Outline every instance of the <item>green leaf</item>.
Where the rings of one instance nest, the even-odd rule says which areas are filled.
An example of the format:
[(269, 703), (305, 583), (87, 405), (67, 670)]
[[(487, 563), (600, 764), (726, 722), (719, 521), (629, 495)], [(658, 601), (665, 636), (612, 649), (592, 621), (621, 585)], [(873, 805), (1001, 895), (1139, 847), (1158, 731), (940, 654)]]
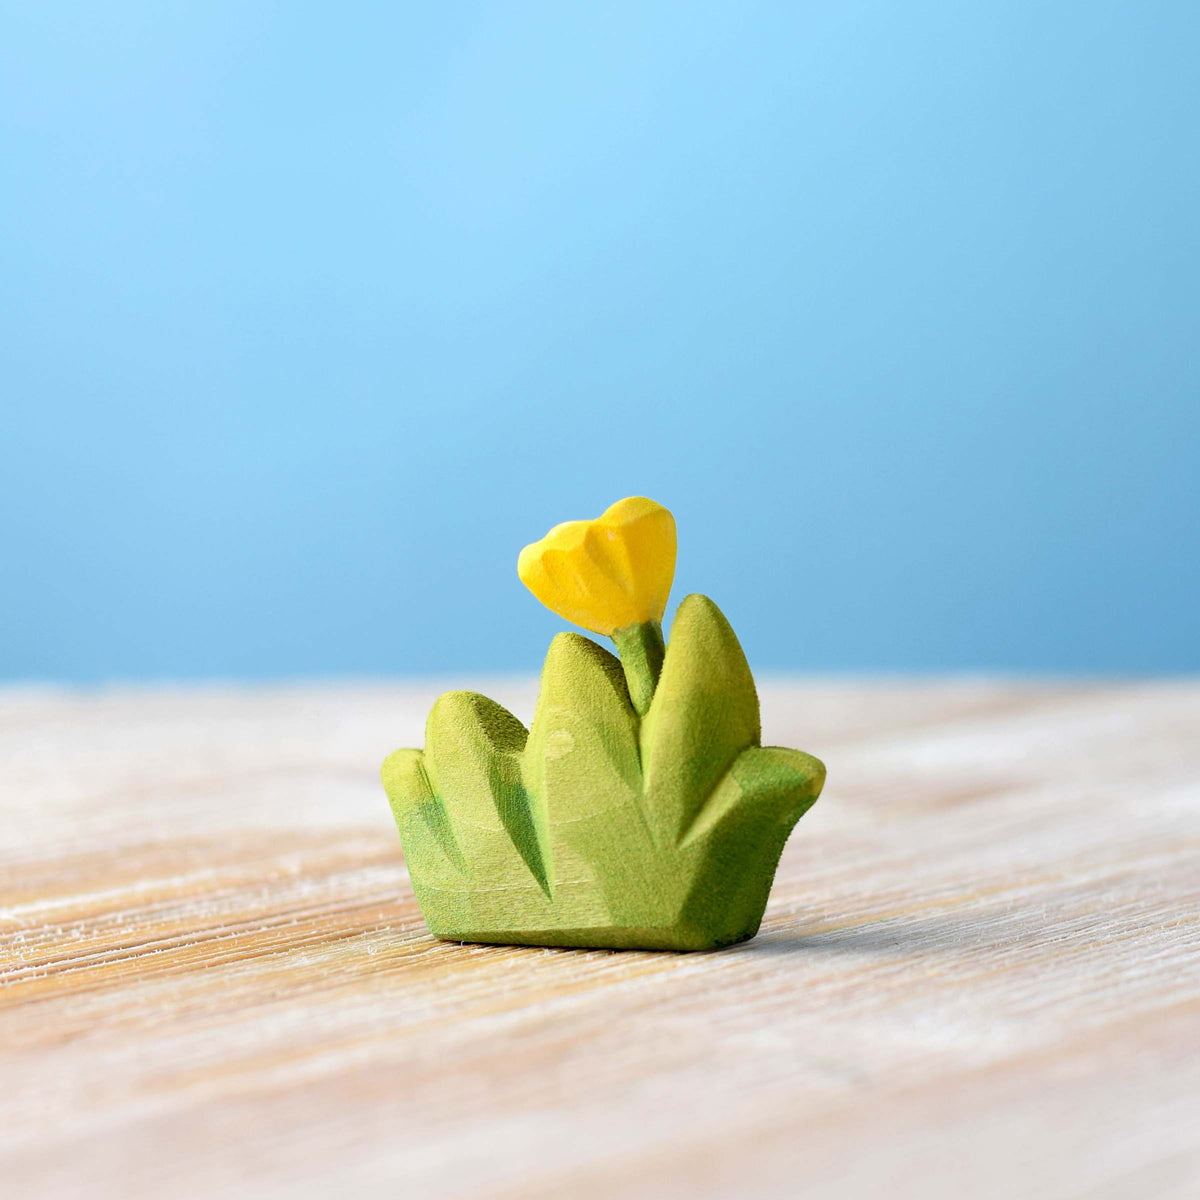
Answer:
[(776, 747), (751, 747), (741, 752), (705, 804), (680, 845), (686, 846), (725, 831), (744, 820), (780, 825), (789, 830), (818, 798), (825, 779), (825, 766), (818, 759), (800, 751)]
[(630, 701), (620, 660), (589, 639), (573, 633), (556, 635), (546, 658), (536, 710), (522, 764), (524, 778), (544, 813), (552, 866), (551, 883), (557, 904), (567, 906), (586, 889), (592, 896), (589, 919), (615, 920), (610, 904), (625, 895), (620, 878), (643, 858), (651, 844), (641, 804), (641, 783), (636, 720)]
[(680, 604), (670, 631), (662, 673), (649, 712), (642, 722), (640, 740), (645, 790), (656, 818), (672, 841), (682, 840), (719, 781), (744, 749), (758, 744), (760, 736), (759, 707), (753, 678), (735, 633), (716, 605), (704, 595), (690, 595)]
[(515, 887), (532, 878), (542, 890), (548, 892), (548, 876), (543, 844), (538, 833), (540, 822), (520, 774), (520, 756), (528, 737), (521, 723), (496, 702), (473, 692), (455, 691), (439, 697), (427, 720), (425, 764), (431, 787), (444, 806), (456, 840), (475, 880), (502, 880)]
[(815, 801), (824, 780), (824, 768), (817, 759), (797, 751), (752, 747), (742, 752), (714, 792), (679, 849), (680, 856), (689, 864), (692, 886), (679, 911), (678, 928), (706, 934), (712, 944), (727, 944), (754, 935), (760, 924), (781, 852), (795, 822)]
[(443, 805), (433, 791), (424, 767), (424, 755), (420, 750), (400, 749), (389, 756), (383, 764), (381, 775), (401, 837), (414, 888), (420, 891), (422, 886), (431, 885), (443, 888), (461, 888), (469, 871), (456, 841)]
[(552, 822), (570, 822), (632, 801), (641, 788), (636, 717), (631, 706), (620, 661), (591, 640), (573, 633), (562, 633), (553, 640), (544, 665), (536, 710), (524, 756), (524, 776), (541, 800)]

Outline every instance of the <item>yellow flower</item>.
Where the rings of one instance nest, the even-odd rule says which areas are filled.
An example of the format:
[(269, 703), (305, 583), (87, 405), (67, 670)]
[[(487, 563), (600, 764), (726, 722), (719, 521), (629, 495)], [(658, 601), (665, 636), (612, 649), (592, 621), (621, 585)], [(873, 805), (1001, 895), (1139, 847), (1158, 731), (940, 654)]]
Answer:
[(620, 630), (648, 622), (661, 623), (673, 579), (677, 549), (674, 517), (666, 508), (644, 497), (630, 497), (613, 504), (598, 519), (570, 521), (557, 525), (539, 541), (525, 547), (518, 558), (518, 573), (522, 581), (543, 604), (569, 621), (598, 634), (609, 636)]

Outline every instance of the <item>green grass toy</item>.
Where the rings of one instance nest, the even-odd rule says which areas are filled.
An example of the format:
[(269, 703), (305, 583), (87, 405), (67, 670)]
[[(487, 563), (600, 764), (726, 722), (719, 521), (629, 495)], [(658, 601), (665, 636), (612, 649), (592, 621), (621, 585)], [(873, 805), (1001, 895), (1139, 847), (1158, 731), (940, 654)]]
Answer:
[(598, 520), (567, 522), (521, 552), (517, 571), (536, 596), (556, 613), (614, 641), (620, 658), (580, 634), (562, 633), (550, 643), (531, 729), (483, 695), (459, 690), (439, 697), (427, 720), (425, 750), (398, 749), (383, 763), (383, 781), (399, 831), (417, 900), (433, 934), (454, 941), (551, 946), (699, 950), (743, 941), (757, 933), (781, 851), (792, 828), (820, 794), (826, 770), (820, 760), (799, 751), (761, 746), (758, 700), (752, 676), (733, 630), (710, 598), (691, 594), (680, 603), (665, 647), (660, 626), (674, 573), (676, 540), (670, 511), (645, 498), (630, 498), (613, 505)]

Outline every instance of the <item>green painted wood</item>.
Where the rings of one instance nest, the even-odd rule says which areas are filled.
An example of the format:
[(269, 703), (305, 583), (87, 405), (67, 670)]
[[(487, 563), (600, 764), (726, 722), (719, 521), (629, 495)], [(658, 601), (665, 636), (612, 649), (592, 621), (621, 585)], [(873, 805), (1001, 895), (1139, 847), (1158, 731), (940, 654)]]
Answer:
[(674, 837), (680, 839), (740, 752), (760, 743), (759, 705), (754, 680), (735, 633), (716, 605), (704, 595), (687, 595), (677, 610), (659, 685), (640, 730), (640, 751), (646, 786)]
[(415, 893), (432, 932), (450, 940), (515, 944), (685, 950), (707, 949), (747, 939), (757, 932), (781, 850), (793, 826), (819, 795), (826, 771), (818, 760), (799, 751), (761, 747), (757, 694), (744, 654), (724, 616), (707, 596), (688, 596), (678, 608), (656, 687), (642, 717), (630, 697), (628, 665), (589, 639), (569, 632), (555, 638), (547, 655), (534, 719), (529, 734), (508, 711), (474, 692), (451, 692), (438, 699), (427, 722), (425, 751), (399, 750), (384, 763), (383, 778), (407, 857)]
[(617, 648), (633, 708), (639, 716), (644, 716), (650, 707), (660, 676), (664, 659), (665, 648), (661, 625), (658, 621), (647, 621), (622, 629), (615, 630), (611, 636)]

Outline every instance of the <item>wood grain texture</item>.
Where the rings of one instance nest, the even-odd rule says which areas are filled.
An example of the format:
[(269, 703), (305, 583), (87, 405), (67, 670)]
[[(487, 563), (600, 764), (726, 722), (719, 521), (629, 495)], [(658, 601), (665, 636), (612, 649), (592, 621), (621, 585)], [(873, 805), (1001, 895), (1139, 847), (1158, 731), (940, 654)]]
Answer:
[[(0, 1180), (8, 1196), (455, 1196), (648, 1196), (1195, 1197), (1200, 1183), (1200, 684), (778, 683), (762, 686), (764, 741), (809, 748), (829, 764), (827, 791), (787, 844), (759, 938), (735, 948), (699, 955), (466, 947), (432, 941), (419, 918), (376, 769), (395, 745), (417, 745), (432, 698), (457, 680), (428, 685), (0, 694)], [(533, 685), (471, 679), (527, 721), (533, 710)]]

